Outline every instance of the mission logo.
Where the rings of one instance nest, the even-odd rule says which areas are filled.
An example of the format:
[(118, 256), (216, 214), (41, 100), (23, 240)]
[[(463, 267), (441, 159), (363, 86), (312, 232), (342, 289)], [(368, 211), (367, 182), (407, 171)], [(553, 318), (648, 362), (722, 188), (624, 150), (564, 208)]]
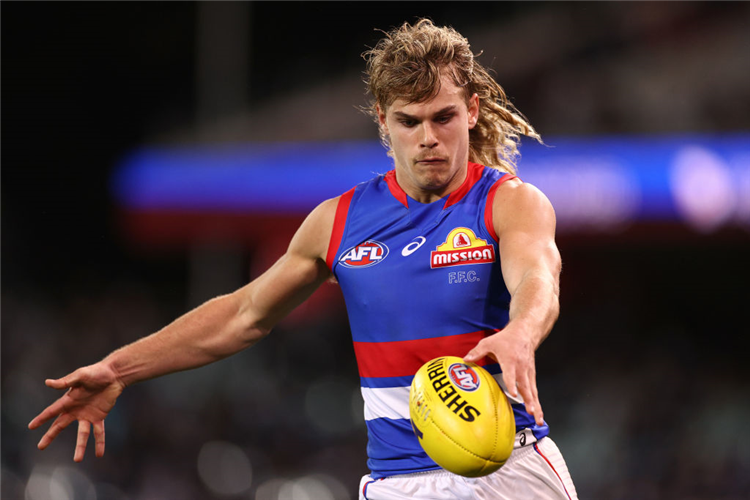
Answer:
[(349, 249), (342, 253), (339, 261), (343, 266), (353, 268), (359, 268), (373, 266), (383, 261), (389, 253), (388, 247), (383, 243), (373, 240), (369, 240)]
[(432, 269), (461, 265), (491, 263), (495, 261), (495, 255), (494, 246), (487, 244), (486, 240), (478, 238), (472, 230), (464, 227), (459, 227), (452, 230), (448, 235), (445, 242), (437, 247), (436, 250), (431, 252), (431, 260), (430, 264)]

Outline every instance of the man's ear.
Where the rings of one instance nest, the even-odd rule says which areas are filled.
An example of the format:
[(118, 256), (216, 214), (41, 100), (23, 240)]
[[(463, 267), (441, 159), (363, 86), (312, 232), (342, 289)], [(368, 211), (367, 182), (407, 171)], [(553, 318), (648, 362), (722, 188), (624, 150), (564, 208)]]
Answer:
[(478, 120), (479, 112), (479, 101), (478, 96), (475, 92), (469, 100), (468, 105), (468, 121), (469, 129), (473, 129), (476, 125)]
[(376, 104), (376, 109), (378, 117), (378, 122), (380, 126), (386, 135), (389, 135), (386, 119), (385, 111), (381, 108), (379, 104)]

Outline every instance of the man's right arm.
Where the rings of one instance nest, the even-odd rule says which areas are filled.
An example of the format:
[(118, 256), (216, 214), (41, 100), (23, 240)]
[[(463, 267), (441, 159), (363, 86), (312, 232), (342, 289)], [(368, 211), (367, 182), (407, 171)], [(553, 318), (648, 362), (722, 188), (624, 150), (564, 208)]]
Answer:
[(200, 366), (219, 360), (253, 345), (269, 333), (273, 326), (307, 298), (329, 277), (330, 272), (325, 263), (325, 256), (331, 233), (337, 198), (319, 205), (305, 220), (293, 238), (286, 253), (268, 270), (249, 284), (230, 294), (212, 299), (181, 317), (158, 332), (114, 352), (102, 361), (109, 363), (125, 385), (173, 372)]
[(56, 418), (37, 446), (41, 449), (46, 448), (64, 428), (74, 421), (79, 421), (78, 438), (74, 460), (82, 461), (91, 423), (94, 428), (97, 457), (104, 454), (104, 419), (113, 406), (118, 396), (127, 385), (174, 372), (198, 367), (224, 358), (251, 346), (267, 335), (275, 324), (313, 293), (330, 275), (325, 258), (332, 230), (338, 198), (321, 203), (305, 220), (293, 238), (285, 255), (261, 276), (233, 293), (212, 299), (153, 334), (117, 350), (98, 363), (78, 369), (62, 378), (45, 381), (49, 387), (68, 391), (29, 423), (30, 430)]

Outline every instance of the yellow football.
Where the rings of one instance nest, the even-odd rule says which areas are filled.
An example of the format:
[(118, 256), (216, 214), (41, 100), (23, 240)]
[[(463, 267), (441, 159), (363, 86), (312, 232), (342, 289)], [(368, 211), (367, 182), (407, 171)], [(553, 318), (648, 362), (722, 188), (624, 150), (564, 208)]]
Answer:
[(460, 357), (447, 356), (434, 359), (424, 364), (415, 375), (410, 390), (410, 416), (413, 429), (423, 449), (438, 465), (451, 472), (468, 477), (480, 477), (498, 470), (508, 459), (513, 449), (515, 434), (515, 420), (509, 401), (495, 379), (483, 368), (473, 363), (466, 363)]

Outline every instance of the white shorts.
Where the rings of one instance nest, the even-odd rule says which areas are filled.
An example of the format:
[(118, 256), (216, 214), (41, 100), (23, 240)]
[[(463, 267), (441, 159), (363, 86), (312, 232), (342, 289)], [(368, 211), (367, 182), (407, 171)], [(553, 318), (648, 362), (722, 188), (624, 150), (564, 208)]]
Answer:
[(443, 470), (439, 470), (392, 476), (374, 480), (368, 474), (360, 481), (359, 500), (412, 500), (416, 499), (435, 500), (466, 500), (485, 499), (518, 500), (532, 499), (537, 500), (577, 500), (577, 494), (563, 457), (554, 442), (548, 438), (543, 438), (539, 441), (514, 450), (505, 465), (495, 473), (479, 478), (467, 478)]

